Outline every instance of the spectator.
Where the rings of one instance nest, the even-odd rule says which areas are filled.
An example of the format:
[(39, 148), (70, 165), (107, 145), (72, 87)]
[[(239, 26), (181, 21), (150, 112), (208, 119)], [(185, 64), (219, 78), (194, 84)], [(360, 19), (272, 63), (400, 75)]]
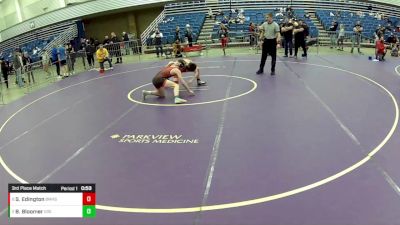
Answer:
[(108, 35), (106, 35), (103, 41), (103, 46), (110, 44), (110, 40)]
[(376, 30), (375, 31), (375, 39), (380, 39), (380, 37), (384, 36), (384, 28), (379, 24)]
[(46, 52), (48, 51), (44, 51), (42, 55), (42, 65), (44, 72), (48, 73), (47, 74), (47, 78), (49, 78), (51, 76), (51, 72), (50, 72), (49, 68), (51, 64), (51, 60), (48, 53)]
[(229, 22), (228, 18), (226, 15), (221, 22), (222, 24), (227, 25)]
[(336, 17), (339, 18), (341, 17), (341, 11), (339, 8), (336, 12)]
[(8, 78), (9, 70), (8, 72), (8, 67), (6, 61), (5, 62), (4, 58), (2, 58), (0, 59), (1, 69), (2, 74), (7, 90), (9, 87)]
[(112, 32), (111, 35), (111, 39), (110, 43), (112, 44), (111, 49), (111, 54), (117, 57), (117, 61), (116, 64), (122, 63), (122, 57), (120, 43), (121, 42), (119, 38), (118, 38), (114, 32)]
[(68, 75), (70, 75), (74, 74), (74, 67), (76, 58), (76, 54), (71, 44), (69, 42), (66, 46), (66, 50), (67, 56), (66, 54), (67, 61)]
[(396, 44), (397, 42), (398, 44), (398, 39), (396, 35), (392, 33), (390, 33), (389, 37), (387, 39), (387, 43), (391, 44), (390, 45), (390, 48), (393, 48)]
[(37, 47), (36, 47), (32, 50), (32, 54), (35, 55), (41, 50)]
[(384, 61), (385, 60), (384, 58), (386, 54), (386, 48), (384, 44), (384, 38), (383, 36), (381, 37), (380, 38), (376, 40), (376, 59), (380, 61)]
[(182, 55), (183, 47), (181, 45), (180, 40), (175, 40), (175, 43), (173, 45), (173, 53), (175, 58), (180, 58), (184, 57)]
[(355, 25), (354, 26), (353, 30), (352, 43), (351, 53), (353, 53), (354, 46), (357, 45), (359, 55), (360, 54), (362, 54), (360, 50), (361, 45), (363, 28), (360, 21), (357, 21)]
[(106, 60), (109, 64), (110, 69), (113, 69), (111, 61), (109, 57), (109, 53), (107, 49), (101, 44), (100, 43), (99, 48), (96, 52), (96, 56), (98, 61), (100, 65), (100, 73), (104, 73), (104, 63)]
[(127, 34), (124, 30), (122, 33), (122, 39), (124, 43), (125, 50), (125, 54), (128, 55), (130, 54), (130, 50), (129, 49), (131, 48), (131, 44), (128, 33)]
[[(102, 43), (104, 48), (106, 48), (109, 53), (111, 50), (109, 45), (111, 41), (108, 35), (106, 35)], [(112, 57), (112, 55), (109, 56)], [(109, 59), (112, 60), (112, 58)]]
[(63, 75), (61, 76), (65, 77), (68, 77), (66, 63), (66, 50), (64, 46), (62, 45), (60, 45), (57, 50), (57, 53), (60, 65), (61, 68), (60, 68)]
[(159, 30), (158, 28), (157, 28), (151, 37), (153, 38), (156, 50), (157, 57), (160, 57), (160, 53), (162, 57), (163, 55), (163, 50), (162, 41), (163, 35)]
[(337, 37), (337, 33), (336, 33), (338, 25), (338, 23), (334, 20), (329, 28), (329, 33), (331, 45), (330, 47), (331, 49), (334, 48), (337, 42), (336, 37)]
[(225, 50), (227, 46), (228, 38), (228, 31), (227, 27), (223, 24), (221, 22), (220, 26), (220, 30), (218, 32), (219, 37), (220, 37), (222, 49), (225, 57), (226, 54), (226, 51)]
[(123, 31), (122, 34), (122, 38), (124, 42), (130, 41), (129, 40), (129, 36), (127, 32)]
[(392, 48), (391, 52), (391, 56), (396, 57), (400, 56), (399, 55), (399, 47), (400, 49), (399, 43), (395, 43), (397, 44)]
[(243, 24), (245, 20), (245, 17), (243, 13), (239, 13), (236, 19), (236, 23), (239, 24)]
[(20, 88), (24, 87), (24, 85), (22, 79), (22, 73), (23, 65), (21, 51), (20, 49), (15, 49), (14, 53), (13, 62), (13, 66), (15, 71), (16, 77), (16, 81), (18, 85)]
[(84, 68), (86, 69), (86, 65), (85, 60), (86, 62), (85, 56), (86, 58), (85, 54), (87, 43), (88, 40), (84, 38), (81, 38), (80, 41), (78, 51), (76, 57), (79, 56), (81, 57)]
[(250, 22), (249, 27), (249, 34), (250, 42), (251, 50), (256, 44), (256, 28), (254, 24), (255, 23)]
[(174, 41), (176, 42), (176, 40), (177, 40), (181, 41), (180, 28), (179, 26), (176, 26), (175, 33), (175, 37)]
[(94, 53), (96, 52), (96, 48), (93, 43), (89, 43), (89, 42), (87, 43), (86, 52), (87, 60), (90, 68), (94, 68)]
[(90, 43), (94, 43), (94, 44), (96, 48), (100, 45), (100, 41), (97, 39), (96, 39), (92, 42)]
[(292, 57), (293, 53), (293, 26), (292, 19), (289, 19), (283, 26), (281, 30), (282, 31), (282, 35), (284, 38), (284, 43), (285, 53), (284, 57), (288, 57), (288, 52), (290, 53), (290, 57)]
[(338, 38), (338, 50), (343, 51), (344, 40), (345, 36), (345, 28), (344, 24), (341, 24), (340, 27)]
[(85, 38), (81, 38), (80, 41), (79, 50), (85, 50), (87, 44), (87, 40)]
[(376, 16), (377, 20), (382, 20), (382, 14), (378, 13), (377, 14)]
[(51, 52), (51, 58), (52, 64), (53, 62), (56, 66), (56, 70), (58, 78), (61, 78), (60, 73), (60, 63), (58, 55), (58, 50), (56, 46), (54, 45)]
[(209, 7), (208, 12), (207, 14), (208, 18), (213, 19), (213, 13), (211, 7), (210, 9)]
[(192, 41), (193, 43), (193, 33), (191, 28), (189, 24), (186, 24), (186, 26), (185, 37), (186, 37), (188, 41), (189, 47), (192, 47), (193, 46)]
[(294, 17), (294, 12), (291, 6), (289, 7), (288, 8), (287, 13), (288, 19), (293, 19)]
[(25, 53), (24, 51), (22, 58), (22, 60), (24, 68), (24, 72), (27, 74), (29, 85), (31, 84), (31, 76), (32, 78), (32, 82), (35, 83), (34, 74), (33, 76), (32, 68), (32, 64), (33, 62), (31, 58), (26, 51)]
[(307, 51), (305, 43), (305, 38), (307, 35), (307, 27), (305, 27), (302, 21), (299, 21), (294, 23), (294, 27), (293, 31), (295, 42), (295, 48), (294, 57), (297, 58), (298, 49), (301, 47), (302, 47), (303, 51), (302, 57), (307, 57)]

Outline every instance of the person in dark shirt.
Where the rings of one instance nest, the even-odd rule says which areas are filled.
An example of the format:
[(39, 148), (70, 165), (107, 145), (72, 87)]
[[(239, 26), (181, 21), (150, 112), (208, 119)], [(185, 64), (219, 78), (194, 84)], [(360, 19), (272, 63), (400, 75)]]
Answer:
[(192, 47), (193, 45), (193, 32), (189, 24), (186, 25), (185, 37), (187, 38), (189, 47)]
[(302, 21), (297, 21), (299, 22), (295, 22), (294, 25), (293, 33), (295, 41), (295, 50), (294, 57), (297, 58), (298, 49), (301, 47), (303, 50), (302, 58), (303, 57), (307, 57), (307, 52), (305, 40), (306, 36), (308, 36), (308, 30), (307, 32), (308, 27), (305, 26)]
[(330, 47), (331, 49), (335, 47), (337, 43), (337, 34), (336, 32), (338, 27), (338, 23), (335, 21), (334, 20), (329, 28), (329, 33), (331, 45)]
[(5, 84), (6, 84), (7, 89), (9, 88), (8, 77), (9, 71), (8, 66), (6, 62), (2, 57), (0, 60), (1, 68), (1, 70)]
[(92, 68), (94, 67), (94, 55), (96, 51), (96, 46), (95, 48), (94, 43), (89, 43), (88, 41), (87, 46), (85, 50), (86, 50), (87, 60), (89, 64), (89, 67)]
[(32, 69), (32, 65), (33, 61), (30, 56), (29, 56), (27, 52), (24, 52), (23, 57), (22, 55), (22, 60), (24, 68), (24, 70), (26, 73), (28, 77), (29, 86), (31, 83), (31, 76), (32, 78), (32, 82), (35, 83), (34, 75), (33, 74)]
[(122, 63), (122, 57), (120, 43), (121, 42), (119, 38), (118, 38), (114, 32), (112, 32), (111, 35), (111, 39), (110, 43), (112, 44), (110, 47), (111, 51), (111, 55), (113, 55), (117, 57), (117, 61), (116, 64)]
[(363, 28), (360, 21), (357, 21), (355, 25), (354, 26), (353, 31), (352, 44), (351, 53), (353, 53), (354, 46), (357, 45), (359, 55), (360, 54), (362, 54), (360, 50), (362, 37)]
[(125, 50), (125, 54), (128, 55), (130, 54), (130, 50), (129, 49), (131, 48), (131, 44), (129, 39), (128, 32), (127, 34), (124, 30), (124, 32), (122, 32), (122, 39), (124, 43)]
[(108, 35), (106, 35), (103, 41), (103, 45), (107, 45), (110, 44), (110, 40)]
[(85, 56), (85, 54), (84, 54), (86, 50), (85, 50), (86, 48), (88, 39), (82, 38), (81, 38), (78, 50), (76, 56), (77, 57), (81, 57), (84, 68), (86, 69)]
[(285, 53), (284, 57), (288, 57), (288, 52), (290, 53), (290, 57), (292, 57), (293, 45), (293, 24), (291, 18), (290, 20), (286, 22), (283, 26), (281, 30), (284, 38), (284, 41)]

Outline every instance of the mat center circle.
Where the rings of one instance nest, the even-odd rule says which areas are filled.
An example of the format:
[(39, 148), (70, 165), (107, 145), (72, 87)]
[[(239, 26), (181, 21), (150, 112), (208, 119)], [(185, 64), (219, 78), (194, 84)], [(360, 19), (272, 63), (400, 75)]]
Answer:
[[(160, 102), (152, 102), (142, 101), (139, 96), (141, 96), (141, 90), (144, 90), (144, 88), (154, 88), (152, 83), (148, 83), (135, 88), (129, 92), (127, 96), (129, 100), (135, 103), (143, 105), (154, 106), (186, 106), (201, 105), (222, 102), (242, 97), (249, 94), (254, 91), (257, 87), (257, 83), (250, 79), (238, 76), (222, 75), (202, 75), (202, 77), (206, 77), (210, 79), (209, 84), (211, 86), (207, 86), (193, 87), (195, 92), (200, 91), (210, 91), (217, 88), (216, 85), (212, 85), (213, 81), (214, 80), (209, 78), (224, 78), (228, 81), (223, 83), (228, 84), (234, 81), (246, 82), (250, 84), (246, 89), (238, 93), (235, 93), (231, 96), (226, 96), (227, 90), (220, 87), (223, 91), (224, 96), (216, 99), (201, 99), (200, 102), (189, 102), (194, 101), (200, 96), (194, 96), (190, 98), (187, 104), (173, 104), (168, 102), (164, 103)], [(214, 95), (211, 92), (210, 95)], [(184, 88), (180, 88), (184, 90)]]

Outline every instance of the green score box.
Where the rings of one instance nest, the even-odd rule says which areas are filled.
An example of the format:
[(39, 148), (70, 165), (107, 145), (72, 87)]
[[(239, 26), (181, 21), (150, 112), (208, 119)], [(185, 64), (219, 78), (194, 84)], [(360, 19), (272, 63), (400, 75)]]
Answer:
[(96, 207), (93, 205), (84, 205), (83, 208), (83, 218), (95, 218), (96, 216)]

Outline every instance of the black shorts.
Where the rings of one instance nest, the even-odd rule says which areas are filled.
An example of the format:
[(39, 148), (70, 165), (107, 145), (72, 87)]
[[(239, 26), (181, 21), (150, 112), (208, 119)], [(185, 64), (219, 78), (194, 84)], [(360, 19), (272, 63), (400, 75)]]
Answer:
[(152, 82), (156, 89), (159, 89), (164, 86), (164, 84), (166, 80), (166, 78), (164, 78), (160, 75), (158, 74), (153, 78)]
[(60, 63), (62, 66), (66, 65), (66, 60), (61, 60)]

